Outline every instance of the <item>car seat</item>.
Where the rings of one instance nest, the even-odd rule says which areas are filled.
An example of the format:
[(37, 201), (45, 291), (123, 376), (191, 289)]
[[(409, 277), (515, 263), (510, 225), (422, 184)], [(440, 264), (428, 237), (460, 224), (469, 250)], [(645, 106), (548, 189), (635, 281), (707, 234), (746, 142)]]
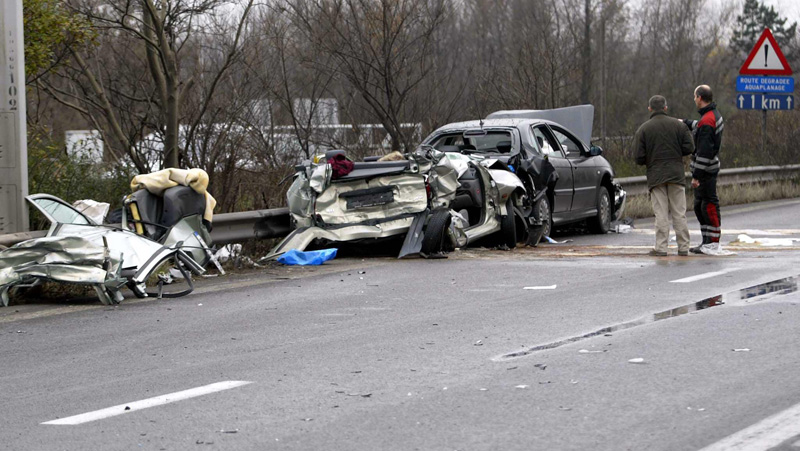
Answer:
[(187, 186), (175, 186), (164, 191), (163, 197), (153, 194), (146, 190), (139, 190), (127, 196), (124, 202), (135, 229), (136, 233), (158, 241), (165, 237), (167, 231), (185, 217), (195, 215), (203, 215), (206, 204), (204, 195)]

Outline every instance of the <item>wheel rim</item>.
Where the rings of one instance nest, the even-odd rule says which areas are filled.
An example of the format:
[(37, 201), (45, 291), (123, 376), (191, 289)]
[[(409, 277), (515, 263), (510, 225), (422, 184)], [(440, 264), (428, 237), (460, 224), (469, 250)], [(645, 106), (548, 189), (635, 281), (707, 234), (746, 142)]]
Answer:
[(550, 213), (549, 202), (545, 199), (543, 199), (540, 204), (539, 209), (539, 217), (542, 222), (543, 226), (543, 236), (550, 236), (552, 224), (550, 218)]

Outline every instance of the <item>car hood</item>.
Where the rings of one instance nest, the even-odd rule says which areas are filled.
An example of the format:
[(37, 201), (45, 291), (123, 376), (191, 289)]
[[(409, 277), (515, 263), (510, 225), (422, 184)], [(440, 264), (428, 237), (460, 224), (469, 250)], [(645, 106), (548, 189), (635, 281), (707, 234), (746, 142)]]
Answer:
[(541, 119), (555, 122), (565, 127), (575, 134), (587, 145), (591, 145), (591, 138), (593, 122), (594, 109), (594, 105), (580, 105), (568, 107), (546, 110), (502, 110), (489, 114), (485, 119)]

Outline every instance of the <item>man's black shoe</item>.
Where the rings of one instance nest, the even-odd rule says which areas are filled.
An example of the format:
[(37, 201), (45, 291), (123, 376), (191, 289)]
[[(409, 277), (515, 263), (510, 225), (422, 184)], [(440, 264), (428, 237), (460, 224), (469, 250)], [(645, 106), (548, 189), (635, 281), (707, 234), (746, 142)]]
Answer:
[(692, 253), (697, 254), (703, 254), (702, 250), (701, 249), (702, 245), (699, 245), (695, 247), (692, 247), (688, 250)]

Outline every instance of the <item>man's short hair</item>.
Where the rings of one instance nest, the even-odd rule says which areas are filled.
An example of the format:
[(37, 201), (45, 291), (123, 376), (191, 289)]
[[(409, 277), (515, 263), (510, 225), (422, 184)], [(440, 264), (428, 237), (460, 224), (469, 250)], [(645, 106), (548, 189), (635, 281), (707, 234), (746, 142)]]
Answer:
[(704, 102), (711, 103), (713, 100), (713, 94), (711, 88), (707, 85), (699, 85), (695, 90), (695, 95), (701, 98)]
[(649, 100), (649, 108), (654, 111), (662, 111), (666, 108), (667, 104), (665, 97), (660, 95), (653, 95)]

